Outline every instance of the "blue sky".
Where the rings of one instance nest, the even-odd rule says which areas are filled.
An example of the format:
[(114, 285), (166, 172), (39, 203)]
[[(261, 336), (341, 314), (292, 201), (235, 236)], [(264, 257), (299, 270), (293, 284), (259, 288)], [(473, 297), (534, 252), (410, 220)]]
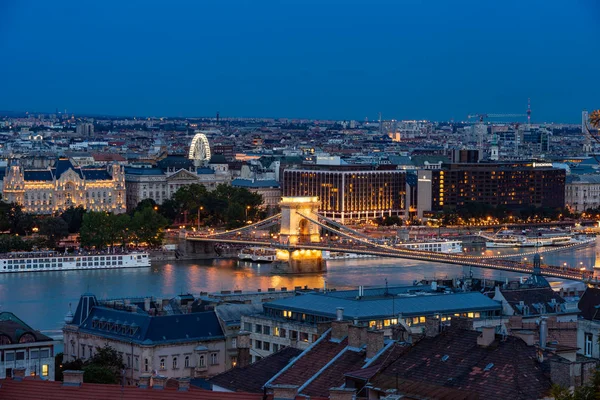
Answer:
[(449, 0), (369, 0), (237, 1), (231, 0), (155, 1), (151, 0), (55, 1), (0, 0), (0, 110), (53, 111), (57, 108), (82, 113), (147, 116), (208, 116), (220, 111), (222, 116), (285, 117), (347, 119), (376, 119), (379, 111), (386, 118), (406, 119), (461, 120), (471, 113), (523, 113), (531, 97), (533, 122), (550, 121), (578, 122), (582, 108), (600, 108), (600, 2), (593, 0), (505, 0), (501, 1)]

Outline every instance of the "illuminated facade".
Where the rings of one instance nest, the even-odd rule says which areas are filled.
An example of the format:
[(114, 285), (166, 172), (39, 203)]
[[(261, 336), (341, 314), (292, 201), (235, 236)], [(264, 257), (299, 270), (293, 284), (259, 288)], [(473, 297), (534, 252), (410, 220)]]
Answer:
[(4, 180), (3, 197), (5, 201), (18, 203), (23, 207), (23, 211), (36, 214), (50, 214), (63, 211), (70, 207), (83, 206), (86, 210), (125, 213), (125, 179), (123, 167), (115, 164), (104, 168), (84, 168), (76, 167), (67, 159), (60, 158), (54, 166), (44, 169), (25, 169), (18, 165), (14, 165), (10, 167)]
[(400, 170), (378, 169), (368, 166), (304, 166), (300, 169), (288, 169), (283, 172), (282, 185), (283, 196), (317, 196), (320, 202), (319, 213), (325, 216), (342, 222), (354, 220), (364, 220), (387, 216), (403, 215), (405, 210), (405, 172)]
[[(433, 171), (418, 171), (418, 185), (431, 186), (430, 211), (440, 211), (447, 207), (454, 208), (463, 206), (467, 203), (474, 202), (483, 203), (494, 206), (502, 205), (514, 209), (525, 208), (530, 206), (554, 208), (563, 208), (565, 204), (565, 184), (566, 174), (565, 170), (554, 168), (548, 163), (475, 163), (471, 164), (444, 164), (442, 169)], [(419, 204), (424, 205), (420, 198)]]

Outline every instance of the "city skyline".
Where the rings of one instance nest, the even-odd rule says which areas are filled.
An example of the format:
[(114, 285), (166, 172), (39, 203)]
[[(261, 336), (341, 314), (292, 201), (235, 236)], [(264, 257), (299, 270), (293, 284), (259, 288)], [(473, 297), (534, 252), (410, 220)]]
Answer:
[(582, 109), (595, 109), (594, 97), (600, 87), (591, 77), (597, 62), (598, 4), (584, 0), (565, 7), (559, 2), (480, 4), (469, 0), (457, 3), (403, 4), (343, 2), (332, 1), (301, 6), (266, 2), (259, 5), (235, 1), (216, 4), (179, 3), (163, 10), (158, 3), (121, 4), (65, 4), (60, 8), (40, 2), (23, 3), (5, 2), (0, 6), (6, 22), (0, 30), (0, 50), (9, 55), (1, 68), (9, 79), (4, 83), (0, 109), (7, 110), (51, 112), (56, 109), (82, 114), (187, 117), (198, 115), (232, 117), (357, 120), (376, 120), (380, 111), (385, 119), (466, 120), (467, 115), (478, 113), (526, 113), (528, 97), (532, 103), (532, 122), (578, 123)]

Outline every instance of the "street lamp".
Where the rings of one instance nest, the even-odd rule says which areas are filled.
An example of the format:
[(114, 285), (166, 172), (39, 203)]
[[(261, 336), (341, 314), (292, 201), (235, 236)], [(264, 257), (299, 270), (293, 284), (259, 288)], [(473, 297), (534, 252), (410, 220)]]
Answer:
[(246, 211), (245, 209), (246, 213), (246, 221), (248, 221), (248, 211), (250, 210), (251, 206), (247, 205), (249, 206), (246, 206)]
[(203, 206), (201, 206), (198, 208), (197, 217), (197, 223), (198, 227), (197, 228), (199, 232), (200, 230), (200, 213), (202, 209), (203, 211)]

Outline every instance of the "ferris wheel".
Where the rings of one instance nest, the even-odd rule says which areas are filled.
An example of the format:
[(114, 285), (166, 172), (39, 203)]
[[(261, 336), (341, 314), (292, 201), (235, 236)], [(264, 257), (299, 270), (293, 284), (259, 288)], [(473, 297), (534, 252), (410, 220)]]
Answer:
[(188, 159), (193, 160), (196, 166), (198, 166), (205, 163), (209, 161), (211, 157), (211, 152), (207, 136), (203, 133), (196, 133), (191, 142)]

